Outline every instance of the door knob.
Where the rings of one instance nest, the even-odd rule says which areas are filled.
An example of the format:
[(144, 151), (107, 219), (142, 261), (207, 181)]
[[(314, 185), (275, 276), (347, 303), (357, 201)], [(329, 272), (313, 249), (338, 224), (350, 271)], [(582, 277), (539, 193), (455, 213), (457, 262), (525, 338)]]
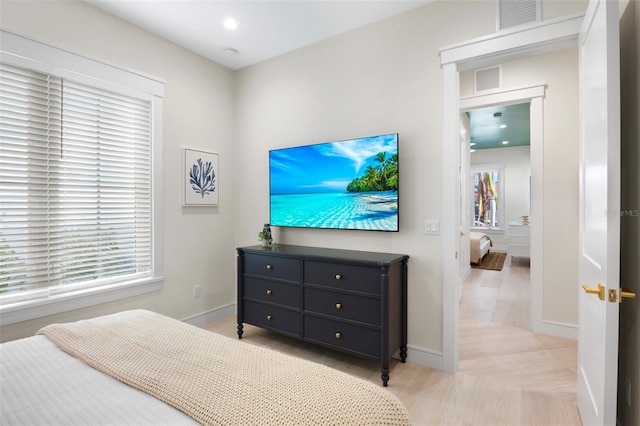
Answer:
[(582, 284), (582, 287), (586, 293), (592, 294), (596, 294), (600, 300), (605, 300), (605, 287), (602, 283), (598, 283), (598, 288), (593, 288), (589, 287), (585, 284)]
[(630, 299), (635, 299), (637, 294), (627, 289), (620, 289), (620, 297), (619, 302), (622, 303), (623, 299), (627, 298)]
[(463, 237), (467, 234), (465, 232), (461, 231), (460, 234), (461, 237)]

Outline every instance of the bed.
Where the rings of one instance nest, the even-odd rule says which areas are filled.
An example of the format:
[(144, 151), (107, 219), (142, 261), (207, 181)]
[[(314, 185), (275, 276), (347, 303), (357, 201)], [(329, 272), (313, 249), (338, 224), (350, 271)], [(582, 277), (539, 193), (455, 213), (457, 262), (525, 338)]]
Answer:
[(407, 410), (395, 396), (381, 386), (319, 364), (230, 338), (146, 310), (134, 310), (71, 323), (51, 325), (43, 328), (35, 336), (0, 344), (0, 425), (42, 424), (111, 425), (195, 425), (409, 425), (410, 420)]
[(484, 258), (489, 252), (492, 245), (492, 242), (490, 238), (487, 234), (479, 232), (470, 232), (470, 262), (476, 264), (481, 265)]

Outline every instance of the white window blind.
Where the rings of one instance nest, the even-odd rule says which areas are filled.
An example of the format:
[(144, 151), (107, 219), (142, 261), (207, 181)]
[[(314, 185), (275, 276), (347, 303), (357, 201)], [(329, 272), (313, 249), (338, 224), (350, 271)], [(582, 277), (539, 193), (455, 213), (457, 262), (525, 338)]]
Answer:
[(0, 67), (0, 299), (14, 299), (46, 297), (56, 293), (152, 276), (152, 106), (149, 100), (138, 99), (45, 73), (3, 63)]

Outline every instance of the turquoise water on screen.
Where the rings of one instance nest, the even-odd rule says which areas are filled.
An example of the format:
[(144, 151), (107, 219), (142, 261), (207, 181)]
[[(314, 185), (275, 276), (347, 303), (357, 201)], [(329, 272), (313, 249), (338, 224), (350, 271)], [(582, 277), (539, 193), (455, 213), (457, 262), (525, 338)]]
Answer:
[(394, 231), (398, 230), (398, 191), (382, 191), (380, 192), (350, 193), (324, 193), (271, 195), (271, 214), (270, 223), (274, 226), (306, 227)]

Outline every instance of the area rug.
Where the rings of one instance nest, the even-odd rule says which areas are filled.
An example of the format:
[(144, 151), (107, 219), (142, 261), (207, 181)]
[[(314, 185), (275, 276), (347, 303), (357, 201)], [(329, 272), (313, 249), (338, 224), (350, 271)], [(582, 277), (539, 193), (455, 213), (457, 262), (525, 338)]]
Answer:
[(507, 253), (502, 252), (489, 252), (484, 258), (480, 266), (472, 262), (471, 267), (475, 269), (492, 270), (501, 271), (503, 268)]

